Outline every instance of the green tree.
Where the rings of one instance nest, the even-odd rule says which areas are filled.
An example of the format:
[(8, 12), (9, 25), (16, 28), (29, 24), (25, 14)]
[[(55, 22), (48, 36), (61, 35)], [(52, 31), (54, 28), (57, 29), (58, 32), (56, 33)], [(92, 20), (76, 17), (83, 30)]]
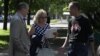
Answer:
[[(8, 4), (9, 4), (8, 10), (9, 8), (8, 13), (15, 13), (17, 4), (20, 2), (27, 2), (29, 5), (29, 12), (28, 17), (27, 24), (30, 24), (30, 15), (36, 13), (37, 11), (37, 10), (41, 9), (45, 9), (46, 11), (51, 13), (52, 14), (62, 14), (63, 10), (63, 9), (66, 5), (66, 0), (9, 0)], [(5, 20), (4, 19), (4, 21), (5, 21)]]
[[(91, 21), (91, 22), (94, 27), (94, 29), (99, 30), (100, 32), (100, 15), (99, 17), (100, 13), (100, 0), (83, 0), (85, 1), (81, 0), (83, 1), (78, 0), (84, 13), (88, 16)], [(93, 18), (93, 16), (94, 16), (94, 17)]]

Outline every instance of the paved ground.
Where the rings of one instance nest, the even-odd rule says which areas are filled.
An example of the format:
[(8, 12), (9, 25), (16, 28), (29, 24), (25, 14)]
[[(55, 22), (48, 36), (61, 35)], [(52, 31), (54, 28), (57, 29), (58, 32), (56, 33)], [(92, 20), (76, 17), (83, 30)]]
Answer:
[[(3, 24), (4, 23), (0, 22), (0, 29), (3, 29)], [(10, 23), (7, 23), (7, 28), (11, 27), (10, 26)]]
[[(52, 48), (51, 53), (52, 51), (55, 55), (56, 56), (56, 55), (58, 52), (58, 48), (62, 45), (63, 41), (63, 39), (62, 37), (60, 41), (58, 40), (51, 40), (50, 43), (51, 48), (50, 46), (51, 50)], [(4, 50), (0, 53), (0, 56), (8, 56), (8, 49)], [(47, 51), (49, 56), (50, 55), (52, 54)], [(62, 54), (58, 54), (61, 56), (64, 56)], [(57, 43), (58, 43), (58, 44), (57, 45)], [(47, 54), (47, 53), (46, 52), (46, 54)], [(66, 53), (65, 54), (66, 56)], [(58, 55), (57, 55), (57, 56), (58, 56)]]
[(0, 56), (8, 56), (8, 49), (5, 49), (7, 50), (2, 50), (4, 51), (0, 52)]
[[(55, 56), (68, 56), (66, 55), (67, 53), (65, 50), (64, 54), (58, 52), (58, 48), (61, 47), (62, 43), (64, 42), (64, 38), (62, 38), (59, 40), (59, 38), (55, 40), (50, 40), (50, 45), (51, 47), (50, 48), (53, 50), (51, 52), (56, 55)], [(7, 49), (3, 51), (0, 53), (0, 56), (8, 56), (8, 50)], [(50, 56), (51, 55), (51, 53), (49, 53), (49, 51), (47, 51), (47, 53), (46, 52), (47, 56), (49, 55)], [(90, 52), (88, 56), (92, 56)], [(90, 49), (89, 51), (91, 51)], [(42, 54), (44, 53), (44, 52)], [(58, 53), (59, 53), (59, 54)], [(58, 54), (58, 55), (57, 55)]]

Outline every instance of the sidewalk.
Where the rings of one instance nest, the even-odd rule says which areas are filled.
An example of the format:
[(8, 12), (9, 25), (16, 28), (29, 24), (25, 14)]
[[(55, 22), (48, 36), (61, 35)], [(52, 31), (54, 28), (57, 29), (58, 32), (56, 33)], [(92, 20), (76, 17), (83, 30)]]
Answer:
[(7, 50), (2, 50), (4, 51), (0, 52), (0, 56), (8, 56), (8, 49), (5, 49)]
[[(63, 44), (60, 44), (64, 42), (63, 41), (64, 37), (60, 38), (62, 39), (58, 38), (55, 40), (50, 40), (50, 47), (51, 45), (50, 49), (51, 48), (53, 53), (57, 54), (58, 52), (58, 48)], [(0, 56), (8, 56), (8, 49), (5, 49), (7, 50), (2, 50), (4, 51), (0, 52)], [(45, 53), (48, 54), (50, 56), (50, 53)], [(61, 56), (63, 56), (62, 54)], [(60, 40), (59, 41), (59, 39), (60, 39)], [(57, 43), (58, 43), (58, 44), (57, 45)], [(49, 52), (49, 51), (48, 50), (48, 52)], [(65, 52), (65, 54), (66, 54), (66, 53)]]
[(0, 53), (0, 56), (8, 56), (8, 53)]
[[(58, 48), (61, 47), (62, 43), (63, 44), (65, 37), (60, 37), (62, 38), (53, 39), (55, 40), (50, 40), (50, 46), (52, 47), (49, 47), (53, 50), (52, 51), (55, 55), (56, 56), (67, 56), (67, 54), (66, 49), (64, 55), (62, 54), (57, 55), (58, 51)], [(8, 56), (8, 50), (5, 50), (1, 52), (0, 55), (1, 56)], [(51, 53), (45, 53), (48, 54), (50, 56)], [(90, 52), (89, 55), (87, 56), (92, 56), (90, 54), (91, 54)], [(89, 51), (91, 51), (90, 49)]]

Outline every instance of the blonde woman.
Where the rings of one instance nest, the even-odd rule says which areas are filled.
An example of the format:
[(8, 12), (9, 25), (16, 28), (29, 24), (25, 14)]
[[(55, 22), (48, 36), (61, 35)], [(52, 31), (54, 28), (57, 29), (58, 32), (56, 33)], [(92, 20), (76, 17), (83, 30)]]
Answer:
[(34, 22), (34, 23), (31, 28), (29, 32), (29, 36), (34, 35), (36, 36), (33, 38), (31, 38), (31, 42), (30, 53), (31, 56), (35, 56), (37, 53), (36, 54), (36, 49), (39, 47), (41, 47), (41, 40), (43, 36), (45, 31), (47, 31), (45, 30), (50, 28), (49, 24), (45, 23), (47, 22), (47, 14), (45, 10), (41, 9), (39, 10), (38, 10), (33, 20)]

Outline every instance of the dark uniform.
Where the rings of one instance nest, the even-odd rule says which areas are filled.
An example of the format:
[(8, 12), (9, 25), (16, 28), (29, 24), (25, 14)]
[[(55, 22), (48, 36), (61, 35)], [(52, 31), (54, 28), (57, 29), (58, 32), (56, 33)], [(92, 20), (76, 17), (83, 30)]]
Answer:
[(93, 41), (93, 39), (89, 37), (93, 32), (92, 29), (91, 25), (88, 19), (80, 15), (81, 16), (74, 18), (76, 19), (71, 19), (69, 22), (69, 27), (68, 31), (69, 35), (68, 33), (69, 39), (69, 44), (70, 42), (68, 52), (68, 56), (88, 56), (88, 47), (87, 43), (90, 41)]

